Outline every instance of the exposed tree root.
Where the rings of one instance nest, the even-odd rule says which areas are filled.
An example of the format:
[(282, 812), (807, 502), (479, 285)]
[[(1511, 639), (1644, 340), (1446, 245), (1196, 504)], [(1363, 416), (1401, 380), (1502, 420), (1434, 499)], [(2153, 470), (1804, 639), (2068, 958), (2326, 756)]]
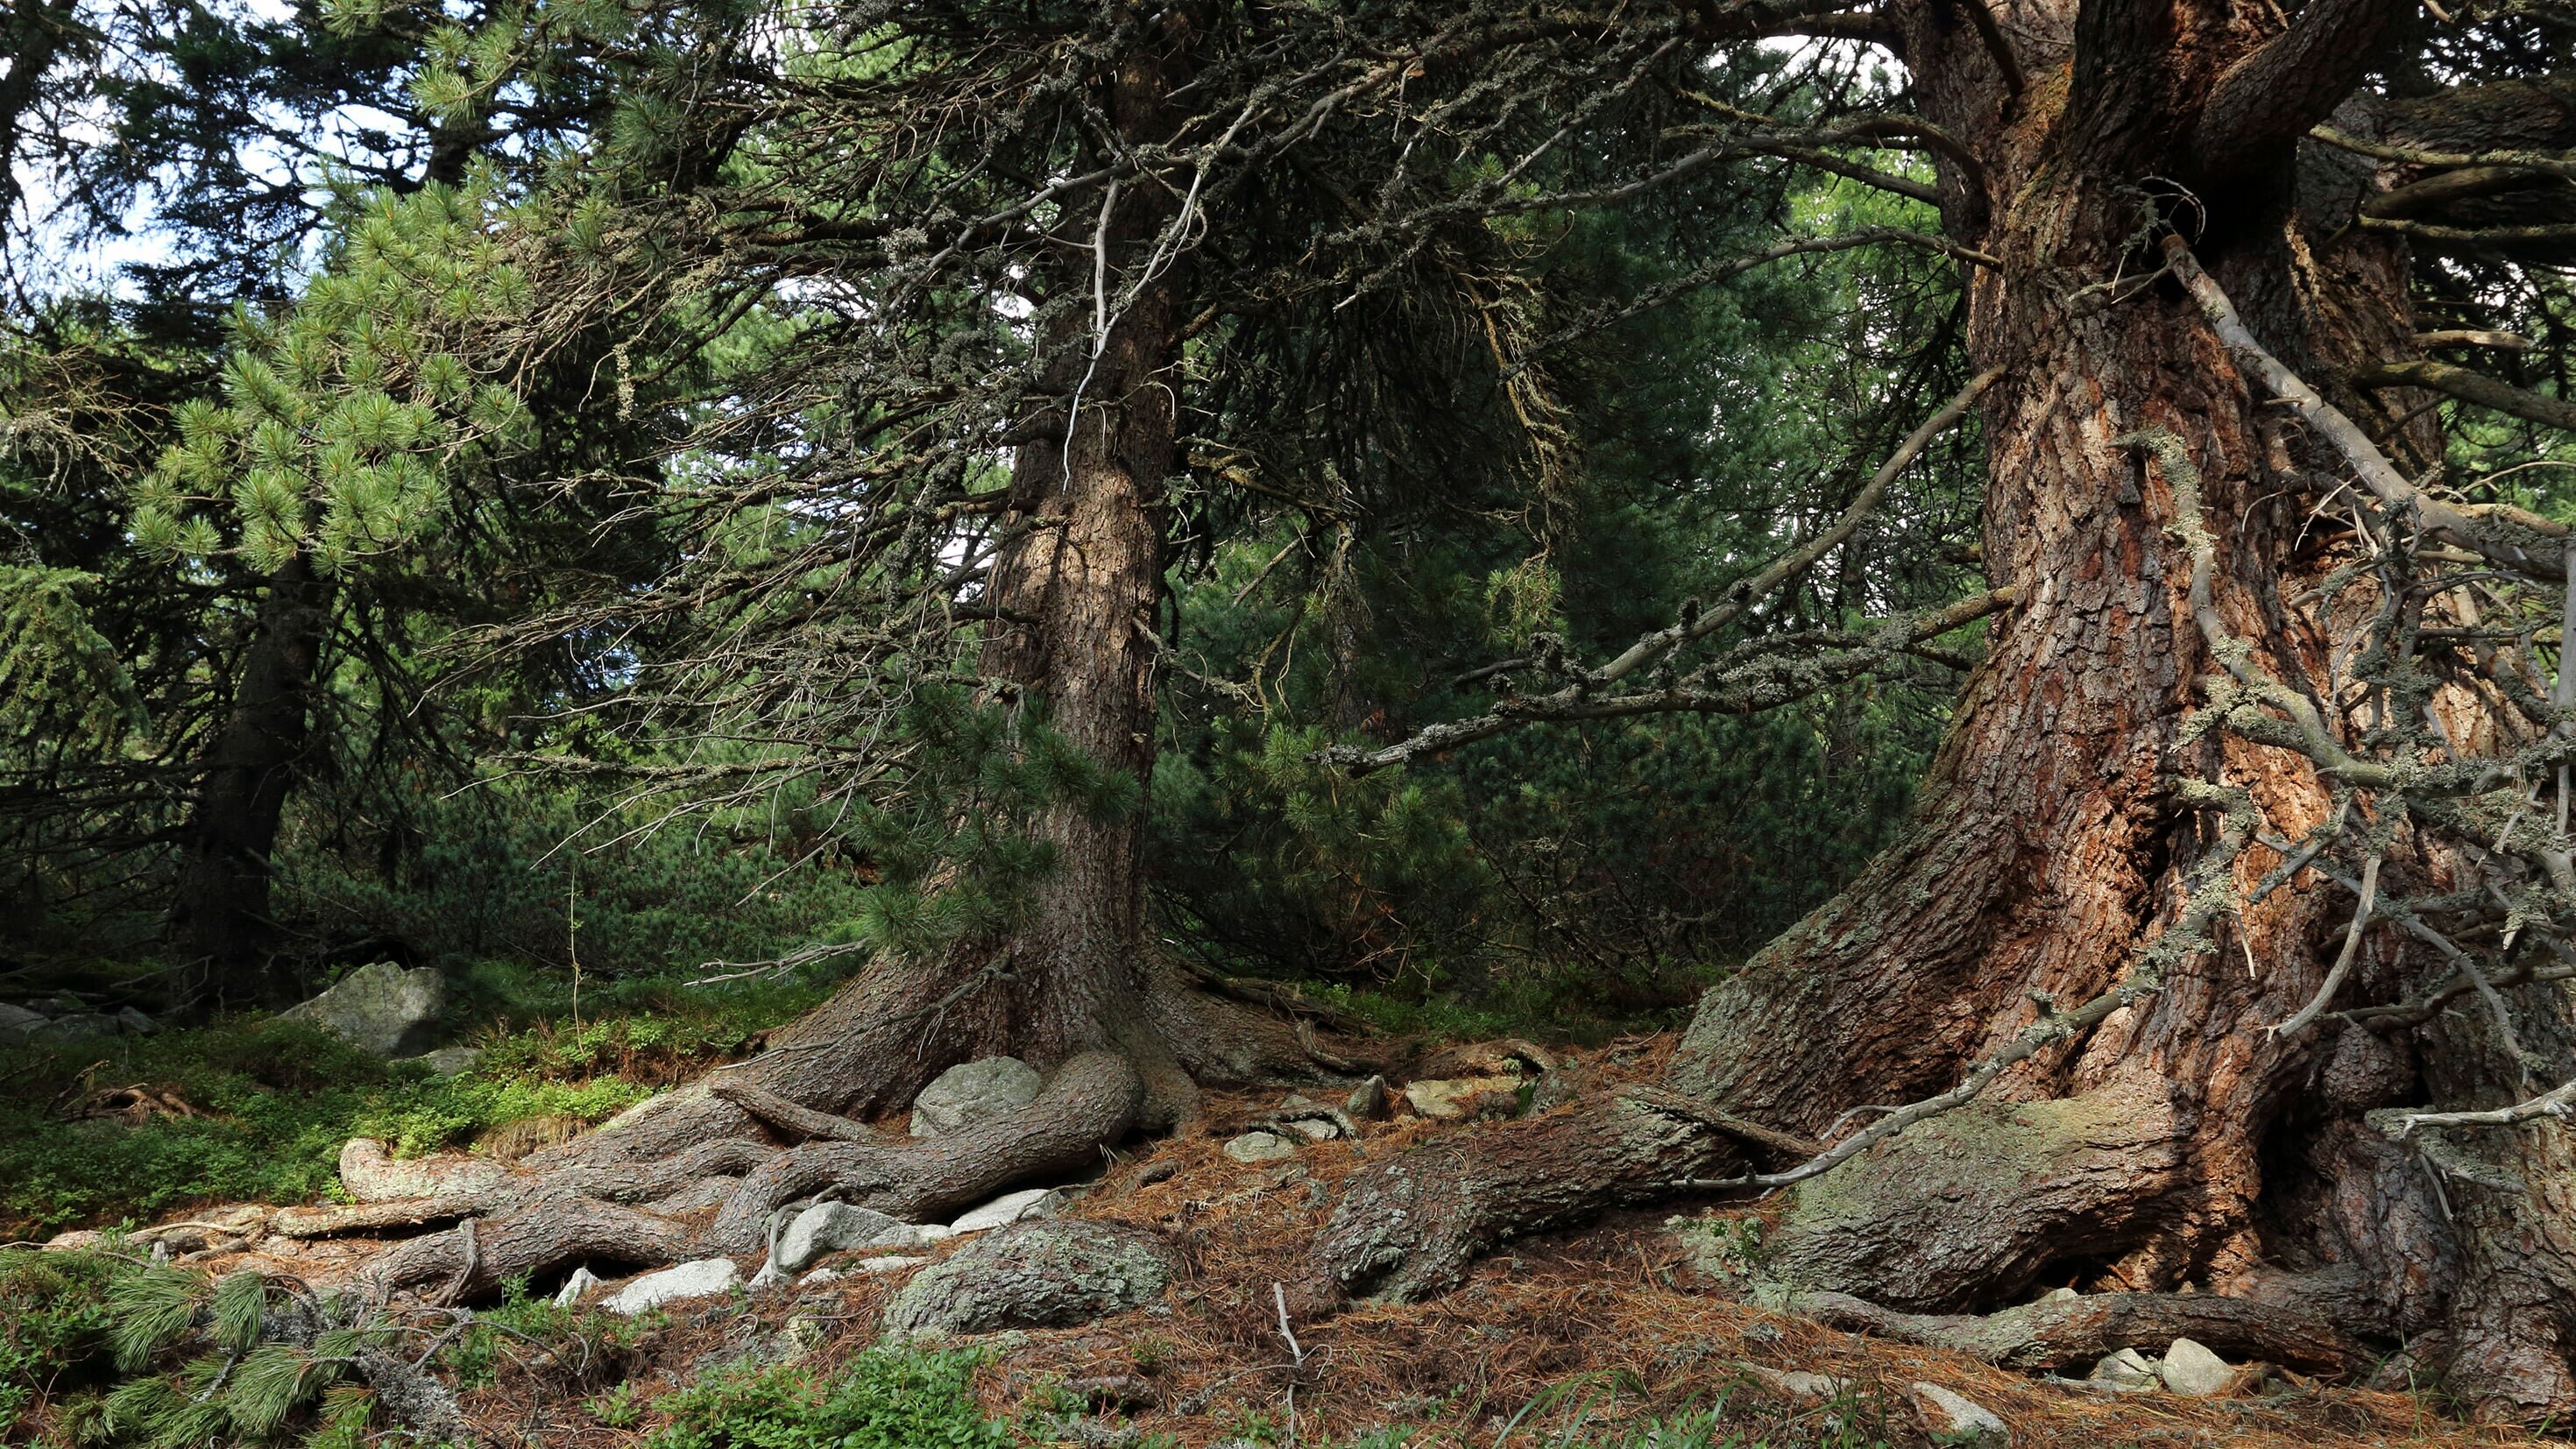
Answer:
[(1702, 1105), (1655, 1089), (1632, 1089), (1537, 1121), (1464, 1129), (1355, 1175), (1314, 1250), (1313, 1310), (1345, 1297), (1413, 1302), (1455, 1286), (1475, 1257), (1511, 1237), (1589, 1218), (1609, 1208), (1669, 1194), (1673, 1182), (1742, 1163), (1737, 1137), (1715, 1125)]
[(1764, 1242), (1763, 1273), (1795, 1289), (1852, 1293), (1873, 1302), (1916, 1311), (1959, 1309), (2022, 1293), (2049, 1263), (2070, 1258), (2114, 1258), (2155, 1234), (2184, 1180), (2187, 1156), (2178, 1115), (2157, 1084), (2127, 1084), (2055, 1101), (1974, 1103), (1920, 1123), (1833, 1171), (1795, 1186), (1779, 1225)]
[(784, 1202), (820, 1195), (913, 1221), (973, 1205), (997, 1190), (1035, 1177), (1076, 1171), (1097, 1161), (1103, 1147), (1127, 1135), (1142, 1101), (1142, 1078), (1124, 1058), (1108, 1053), (1087, 1053), (1064, 1064), (1030, 1106), (962, 1130), (898, 1147), (842, 1142), (814, 1142), (783, 1152), (746, 1177), (727, 1200), (707, 1240), (722, 1252), (749, 1252), (760, 1246), (769, 1215)]
[(1985, 1315), (1927, 1315), (1896, 1312), (1841, 1293), (1810, 1293), (1791, 1300), (1791, 1309), (1836, 1327), (1956, 1351), (2011, 1369), (2046, 1369), (2086, 1364), (2120, 1348), (2162, 1351), (2176, 1337), (2189, 1337), (2228, 1357), (2253, 1359), (2311, 1372), (2349, 1374), (2368, 1363), (2369, 1352), (2321, 1316), (2293, 1308), (2210, 1294), (2112, 1293), (2024, 1305)]
[(845, 1117), (803, 1107), (753, 1084), (718, 1078), (710, 1084), (712, 1094), (742, 1108), (767, 1126), (792, 1136), (810, 1139), (858, 1142), (880, 1142), (886, 1140), (886, 1134), (867, 1124)]
[(557, 1190), (535, 1190), (507, 1208), (464, 1227), (413, 1239), (396, 1247), (372, 1264), (367, 1274), (379, 1296), (432, 1284), (446, 1285), (446, 1298), (464, 1302), (496, 1293), (512, 1277), (544, 1274), (582, 1261), (655, 1265), (687, 1258), (699, 1242), (699, 1234), (683, 1222)]
[[(899, 1102), (949, 1064), (1006, 1049), (1015, 1015), (978, 994), (1008, 979), (990, 972), (932, 992), (925, 972), (898, 972), (861, 983), (784, 1033), (763, 1056), (645, 1103), (591, 1133), (509, 1165), (468, 1155), (399, 1161), (379, 1142), (361, 1138), (344, 1146), (340, 1172), (353, 1204), (286, 1210), (274, 1230), (304, 1238), (456, 1223), (389, 1248), (364, 1273), (378, 1297), (414, 1290), (448, 1302), (487, 1298), (514, 1276), (552, 1274), (584, 1261), (651, 1267), (699, 1255), (758, 1253), (779, 1208), (823, 1196), (915, 1221), (934, 1220), (1029, 1180), (1062, 1180), (1096, 1165), (1105, 1149), (1138, 1129), (1162, 1129), (1193, 1109), (1197, 1079), (1230, 1083), (1267, 1075), (1312, 1080), (1349, 1059), (1321, 1045), (1308, 1021), (1265, 1014), (1184, 988), (1176, 975), (1108, 1017), (1096, 1047), (1064, 1053), (1030, 1106), (955, 1132), (919, 1139), (892, 1135), (852, 1115)], [(871, 1025), (851, 1026), (852, 1011), (880, 1008)]]

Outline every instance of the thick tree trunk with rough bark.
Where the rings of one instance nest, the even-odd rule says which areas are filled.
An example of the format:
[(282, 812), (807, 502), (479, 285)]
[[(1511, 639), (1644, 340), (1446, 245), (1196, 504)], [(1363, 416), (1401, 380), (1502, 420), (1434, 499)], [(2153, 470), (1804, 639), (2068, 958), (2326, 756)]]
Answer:
[[(2019, 590), (1965, 691), (1908, 838), (1704, 1000), (1666, 1081), (1712, 1110), (1803, 1135), (1945, 1091), (2042, 1017), (2103, 994), (2178, 916), (2216, 822), (2176, 799), (2176, 776), (2238, 785), (2292, 838), (2328, 816), (2331, 792), (2304, 756), (2186, 727), (2200, 680), (2219, 671), (2187, 599), (2192, 570), (2170, 478), (2121, 440), (2146, 428), (2178, 435), (2202, 478), (2217, 615), (2266, 671), (2313, 698), (2339, 699), (2355, 664), (2336, 652), (2368, 590), (2319, 591), (2354, 540), (2310, 514), (2347, 467), (2241, 371), (2198, 303), (2161, 270), (2150, 200), (2182, 230), (2261, 342), (2421, 472), (2442, 456), (2414, 395), (2356, 396), (2341, 380), (2368, 364), (2415, 355), (2403, 240), (2352, 220), (2390, 181), (2348, 154), (2297, 140), (2356, 84), (2402, 12), (2373, 0), (2313, 0), (2293, 23), (2169, 0), (2024, 0), (1995, 6), (2027, 83), (2013, 87), (1957, 4), (1928, 0), (1898, 9), (1920, 112), (1960, 144), (1941, 164), (1948, 230), (1998, 260), (1969, 275), (1969, 357), (2006, 375), (1982, 400), (1990, 464), (1984, 524), (1990, 583)], [(2363, 1115), (2395, 1101), (2490, 1106), (2528, 1095), (2478, 1017), (2383, 1039), (2344, 1025), (2274, 1034), (2321, 987), (2352, 901), (2325, 890), (2280, 890), (2220, 921), (2212, 949), (2171, 964), (2159, 990), (2013, 1065), (1972, 1106), (1918, 1123), (1842, 1167), (1793, 1187), (1762, 1268), (1782, 1289), (1927, 1314), (1996, 1308), (2048, 1283), (2154, 1295), (2193, 1284), (2385, 1339), (2436, 1329), (2419, 1353), (2490, 1415), (2522, 1418), (2576, 1406), (2565, 1343), (2575, 1299), (2565, 1132), (2554, 1123), (2492, 1134), (2498, 1161), (2436, 1175)], [(1388, 1232), (1386, 1202), (1423, 1191), (1409, 1158), (1360, 1175), (1317, 1250), (1318, 1275), (1344, 1292), (1411, 1296), (1452, 1282), (1474, 1251), (1565, 1216), (1519, 1181), (1451, 1191), (1423, 1223)], [(1691, 1139), (1584, 1108), (1574, 1118), (1491, 1128), (1439, 1151), (1466, 1159), (1543, 1158), (1537, 1175), (1607, 1204), (1746, 1169), (1742, 1152), (1714, 1128)], [(2350, 992), (2385, 1001), (2449, 969), (2387, 928), (2370, 936)], [(2554, 986), (2523, 988), (2538, 1080), (2568, 1076), (2567, 1004)], [(2508, 724), (2457, 685), (2435, 696), (2456, 748), (2477, 754)], [(2437, 887), (2452, 864), (2408, 836), (2388, 868)], [(2337, 114), (2348, 129), (2431, 125), (2421, 105)], [(2249, 891), (2282, 857), (2254, 848), (2233, 861), (2235, 886)], [(1671, 1163), (1697, 1155), (1724, 1165), (1675, 1174)]]
[(199, 1010), (264, 1004), (269, 992), (265, 963), (274, 943), (270, 865), (284, 804), (309, 747), (311, 692), (329, 625), (334, 587), (300, 554), (273, 574), (245, 650), (228, 714), (201, 768), (196, 798), (184, 827), (184, 851), (167, 924), (172, 950), (179, 963), (172, 994), (185, 1008)]

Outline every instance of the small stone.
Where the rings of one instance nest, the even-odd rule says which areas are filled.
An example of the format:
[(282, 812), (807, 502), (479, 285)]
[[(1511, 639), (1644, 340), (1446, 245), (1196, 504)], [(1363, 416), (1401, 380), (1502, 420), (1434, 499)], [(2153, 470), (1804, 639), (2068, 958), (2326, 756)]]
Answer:
[(445, 997), (444, 979), (433, 967), (408, 970), (389, 960), (360, 967), (327, 990), (281, 1014), (281, 1019), (308, 1021), (372, 1055), (385, 1058), (412, 1056), (426, 1051)]
[(782, 1328), (780, 1338), (781, 1358), (786, 1361), (795, 1361), (822, 1347), (828, 1340), (828, 1333), (823, 1321), (810, 1314), (792, 1314)]
[(1295, 1158), (1298, 1148), (1287, 1139), (1269, 1131), (1251, 1131), (1233, 1138), (1224, 1144), (1223, 1151), (1228, 1158), (1243, 1164), (1263, 1164)]
[(451, 1046), (416, 1056), (401, 1058), (398, 1063), (415, 1063), (427, 1067), (435, 1077), (450, 1078), (472, 1069), (478, 1063), (482, 1053), (481, 1049), (467, 1046)]
[(44, 1014), (18, 1006), (0, 1002), (0, 1038), (11, 1036), (25, 1036), (43, 1025), (48, 1019)]
[(1521, 1079), (1513, 1076), (1479, 1077), (1423, 1080), (1409, 1083), (1404, 1090), (1404, 1100), (1419, 1116), (1439, 1120), (1517, 1116), (1520, 1104)]
[(1038, 1071), (1019, 1059), (1005, 1056), (981, 1059), (949, 1068), (925, 1087), (914, 1102), (909, 1128), (911, 1136), (926, 1137), (947, 1133), (1012, 1112), (1036, 1100), (1043, 1085)]
[(2166, 1387), (2174, 1393), (2191, 1397), (2208, 1397), (2227, 1393), (2235, 1387), (2238, 1375), (2236, 1369), (2207, 1347), (2189, 1338), (2176, 1338), (2168, 1349), (2159, 1368), (2159, 1373)]
[(1058, 1189), (1034, 1188), (1014, 1192), (995, 1199), (955, 1219), (949, 1226), (952, 1234), (979, 1232), (1001, 1227), (1024, 1219), (1045, 1217), (1067, 1200)]
[(61, 1251), (75, 1251), (93, 1247), (105, 1239), (105, 1234), (95, 1230), (72, 1230), (57, 1235), (46, 1242), (45, 1246), (48, 1250)]
[(1747, 1362), (1739, 1365), (1759, 1382), (1776, 1392), (1800, 1398), (1832, 1398), (1842, 1393), (1846, 1387), (1844, 1380), (1827, 1375), (1805, 1371), (1782, 1371)]
[(671, 1302), (730, 1292), (741, 1280), (737, 1266), (729, 1257), (693, 1261), (633, 1279), (599, 1306), (610, 1312), (632, 1316)]
[(780, 1273), (798, 1272), (830, 1252), (881, 1246), (915, 1246), (920, 1240), (917, 1228), (881, 1212), (827, 1201), (801, 1211), (780, 1236), (773, 1261)]
[(797, 1280), (796, 1285), (800, 1290), (823, 1286), (841, 1280), (845, 1275), (841, 1270), (828, 1267), (813, 1270)]
[(2125, 1390), (2150, 1389), (2161, 1384), (2156, 1363), (2133, 1348), (2122, 1348), (2098, 1360), (2090, 1376), (2092, 1381)]
[(861, 1273), (877, 1273), (901, 1270), (921, 1265), (931, 1261), (926, 1257), (898, 1255), (888, 1255), (861, 1259), (854, 1265), (854, 1271)]
[(1318, 1117), (1302, 1117), (1285, 1121), (1283, 1125), (1296, 1134), (1313, 1142), (1331, 1141), (1344, 1136), (1339, 1126), (1328, 1118)]
[(147, 1014), (132, 1006), (125, 1006), (116, 1013), (116, 1018), (123, 1030), (129, 1034), (146, 1036), (156, 1034), (159, 1029), (158, 1024)]
[(2082, 1296), (2072, 1286), (2060, 1286), (2042, 1295), (2037, 1301), (2043, 1303), (2071, 1302), (2076, 1301)]
[(1383, 1076), (1372, 1075), (1351, 1092), (1344, 1104), (1344, 1111), (1352, 1118), (1358, 1121), (1382, 1120), (1388, 1112), (1387, 1082)]
[(1911, 1386), (1928, 1428), (1938, 1438), (1952, 1444), (1974, 1444), (1989, 1449), (1998, 1449), (2010, 1443), (2009, 1429), (1995, 1413), (1951, 1390), (1930, 1383), (1916, 1382)]
[(553, 1305), (560, 1308), (570, 1308), (578, 1306), (585, 1295), (602, 1284), (602, 1280), (585, 1265), (577, 1267), (553, 1297)]

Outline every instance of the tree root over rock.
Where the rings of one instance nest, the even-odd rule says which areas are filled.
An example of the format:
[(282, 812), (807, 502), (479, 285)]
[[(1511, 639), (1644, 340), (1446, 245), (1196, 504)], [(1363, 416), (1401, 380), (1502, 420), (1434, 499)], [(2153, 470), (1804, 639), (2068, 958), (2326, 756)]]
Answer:
[[(466, 1215), (465, 1225), (401, 1243), (369, 1269), (379, 1294), (439, 1284), (452, 1300), (487, 1296), (515, 1275), (546, 1273), (583, 1260), (657, 1265), (707, 1253), (740, 1254), (760, 1250), (772, 1212), (794, 1200), (823, 1195), (911, 1220), (964, 1207), (1016, 1182), (1082, 1168), (1134, 1126), (1142, 1090), (1138, 1071), (1119, 1055), (1097, 1052), (1077, 1055), (1059, 1067), (1035, 1103), (963, 1131), (899, 1145), (816, 1138), (783, 1150), (744, 1136), (705, 1142), (658, 1163), (626, 1164), (576, 1160), (516, 1174), (474, 1159), (392, 1164), (378, 1144), (360, 1139), (343, 1151), (343, 1178), (354, 1195), (397, 1192), (407, 1195), (339, 1210), (340, 1220), (364, 1226)], [(683, 1194), (721, 1202), (710, 1226), (637, 1207)]]
[(2311, 1372), (2348, 1375), (2369, 1361), (2369, 1351), (2323, 1318), (2298, 1309), (2211, 1294), (2109, 1293), (2023, 1305), (1984, 1315), (1937, 1315), (1896, 1312), (1840, 1292), (1798, 1294), (1786, 1306), (1834, 1327), (1961, 1352), (2002, 1367), (2031, 1370), (2086, 1364), (2121, 1348), (2163, 1350), (2177, 1337), (2188, 1337), (2230, 1357), (2250, 1358)]

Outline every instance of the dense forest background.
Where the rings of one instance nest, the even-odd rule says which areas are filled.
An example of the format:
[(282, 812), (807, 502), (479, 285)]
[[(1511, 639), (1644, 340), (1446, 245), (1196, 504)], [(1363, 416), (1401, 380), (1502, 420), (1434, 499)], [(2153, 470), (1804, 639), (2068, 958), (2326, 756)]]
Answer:
[[(625, 119), (597, 94), (484, 99), (460, 122), (417, 98), (475, 32), (409, 15), (240, 12), (65, 34), (90, 64), (55, 67), (19, 104), (7, 372), (5, 945), (10, 992), (185, 1008), (186, 953), (214, 949), (187, 884), (219, 831), (267, 866), (230, 950), (259, 960), (227, 1004), (281, 1005), (378, 956), (441, 967), (506, 1011), (569, 995), (576, 952), (590, 992), (796, 957), (812, 982), (848, 973), (881, 936), (885, 872), (918, 881), (917, 840), (819, 774), (675, 801), (653, 779), (760, 748), (743, 722), (710, 736), (637, 696), (659, 640), (623, 630), (544, 627), (579, 579), (646, 579), (682, 545), (684, 496), (636, 499), (626, 469), (674, 479), (700, 460), (665, 448), (693, 394), (597, 378), (629, 343), (607, 338), (512, 400), (524, 443), (352, 504), (390, 537), (315, 566), (291, 726), (251, 792), (237, 788), (240, 719), (271, 691), (283, 589), (246, 482), (181, 521), (155, 509), (157, 483), (244, 394), (243, 356), (297, 349), (295, 299), (315, 286), (366, 289), (382, 229), (432, 247), (528, 182), (506, 178), (570, 134)], [(1193, 470), (1172, 479), (1177, 559), (1164, 579), (1167, 676), (1149, 810), (1157, 929), (1216, 971), (1310, 981), (1404, 1011), (1473, 1009), (1615, 1022), (1668, 1010), (1825, 897), (1897, 830), (1957, 676), (1927, 660), (1751, 718), (1689, 715), (1531, 729), (1421, 765), (1356, 778), (1315, 758), (1331, 742), (1385, 742), (1474, 709), (1480, 668), (1545, 638), (1585, 654), (1617, 645), (1725, 586), (1848, 505), (1911, 405), (1957, 387), (1955, 268), (1938, 257), (1823, 252), (1681, 292), (1667, 283), (1751, 249), (1782, 215), (1821, 230), (1886, 224), (1904, 200), (1785, 168), (1750, 191), (1684, 196), (1514, 238), (1507, 323), (1528, 338), (1575, 333), (1548, 354), (1545, 429), (1495, 407), (1506, 354), (1476, 319), (1435, 317), (1388, 356), (1407, 299), (1370, 295), (1345, 336), (1289, 338), (1266, 379), (1213, 352), (1194, 423), (1216, 432), (1276, 385), (1309, 402), (1261, 491), (1224, 500)], [(1973, 454), (1945, 443), (1910, 471), (1861, 532), (1768, 605), (1761, 629), (1789, 633), (1957, 599), (1975, 579)], [(1857, 48), (1813, 63), (1763, 57), (1729, 84), (1849, 109), (1891, 83)], [(781, 347), (806, 326), (791, 291), (745, 301), (723, 320), (729, 348)], [(1355, 416), (1382, 389), (1420, 390), (1390, 422)], [(459, 276), (469, 306), (528, 307)]]
[[(788, 1224), (876, 1213), (911, 1247), (990, 1232), (912, 1281), (962, 1284), (1011, 1251), (1148, 1264), (1153, 1292), (1033, 1326), (1141, 1312), (1185, 1268), (1197, 1438), (1231, 1358), (1285, 1346), (1284, 1421), (1228, 1441), (1296, 1446), (1309, 1332), (1430, 1333), (1395, 1310), (1525, 1286), (1524, 1240), (1580, 1302), (1638, 1261), (1638, 1321), (1715, 1340), (1769, 1313), (2095, 1385), (2249, 1395), (2280, 1367), (2526, 1428), (2576, 1413), (2576, 786), (2576, 408), (2576, 22), (2549, 4), (2375, 0), (1645, 0), (1601, 6), (1414, 0), (4, 0), (0, 33), (0, 1237), (0, 1409), (65, 1444), (488, 1439), (578, 1388), (608, 1439), (645, 1422), (632, 1388), (673, 1319), (592, 1339), (594, 1268), (782, 1290)], [(657, 1445), (833, 1442), (842, 1391), (998, 1445), (989, 1360), (867, 1349), (831, 1382), (708, 1375), (651, 1410)], [(1524, 1415), (1600, 1354), (1535, 1296), (1507, 1316), (1553, 1344), (1510, 1369)], [(1833, 1377), (1830, 1443), (1987, 1435), (1910, 1379), (1904, 1429), (1868, 1428)], [(425, 992), (382, 1034), (313, 1002)], [(477, 1400), (510, 1333), (530, 1401)], [(978, 1221), (1011, 1188), (1062, 1220)], [(949, 1120), (940, 1083), (1010, 1084)], [(1055, 1409), (1146, 1408), (1096, 1388)]]

